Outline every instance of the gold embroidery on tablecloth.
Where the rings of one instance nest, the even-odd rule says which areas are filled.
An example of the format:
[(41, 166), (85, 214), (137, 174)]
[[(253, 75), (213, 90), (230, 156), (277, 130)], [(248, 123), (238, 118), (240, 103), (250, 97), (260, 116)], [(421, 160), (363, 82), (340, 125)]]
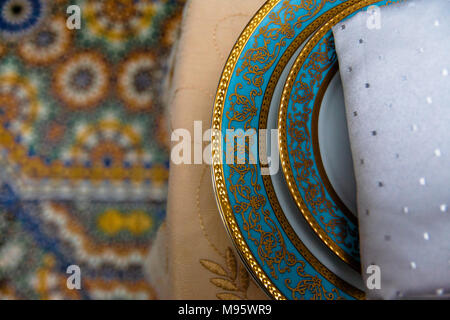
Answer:
[(203, 267), (212, 273), (221, 277), (214, 277), (210, 279), (210, 282), (218, 288), (226, 291), (224, 292), (220, 292), (216, 294), (216, 297), (221, 300), (248, 300), (247, 293), (250, 283), (250, 278), (248, 273), (244, 266), (239, 263), (232, 249), (229, 246), (224, 253), (219, 250), (215, 244), (211, 241), (204, 225), (204, 222), (201, 214), (200, 201), (200, 191), (201, 185), (205, 176), (207, 167), (205, 167), (202, 172), (196, 194), (196, 203), (200, 227), (206, 240), (209, 245), (218, 255), (222, 257), (225, 263), (225, 267), (224, 267), (218, 263), (208, 259), (200, 259), (199, 262)]
[(220, 277), (215, 277), (210, 279), (210, 282), (218, 288), (226, 291), (224, 292), (220, 292), (216, 294), (216, 297), (221, 300), (248, 300), (247, 293), (250, 283), (250, 278), (248, 273), (244, 266), (240, 265), (238, 267), (238, 262), (231, 248), (229, 246), (226, 250), (225, 257), (226, 268), (215, 262), (210, 260), (202, 259), (200, 260), (200, 264), (209, 271)]

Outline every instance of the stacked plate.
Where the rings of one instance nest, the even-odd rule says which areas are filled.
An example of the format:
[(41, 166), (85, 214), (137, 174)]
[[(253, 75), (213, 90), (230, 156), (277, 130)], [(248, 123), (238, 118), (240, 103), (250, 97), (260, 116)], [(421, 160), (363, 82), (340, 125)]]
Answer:
[(231, 53), (224, 69), (216, 96), (213, 115), (213, 177), (218, 205), (226, 227), (242, 259), (254, 277), (270, 296), (277, 299), (364, 299), (360, 268), (356, 206), (356, 190), (346, 120), (342, 87), (331, 28), (337, 24), (345, 29), (341, 22), (362, 10), (368, 10), (372, 5), (383, 6), (399, 1), (351, 0), (269, 0), (252, 19), (242, 33)]

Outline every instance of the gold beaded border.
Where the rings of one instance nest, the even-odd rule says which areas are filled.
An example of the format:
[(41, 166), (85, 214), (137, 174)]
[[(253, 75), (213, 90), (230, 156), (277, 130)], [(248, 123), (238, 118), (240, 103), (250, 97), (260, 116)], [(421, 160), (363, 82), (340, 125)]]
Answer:
[[(282, 300), (287, 299), (274, 284), (262, 269), (254, 257), (241, 233), (234, 216), (228, 197), (222, 163), (222, 142), (220, 137), (213, 135), (212, 140), (212, 175), (215, 192), (220, 213), (227, 230), (231, 237), (237, 250), (246, 266), (250, 270), (252, 275), (260, 284), (263, 289), (273, 298)], [(241, 34), (231, 52), (224, 68), (219, 84), (215, 99), (213, 111), (212, 128), (214, 132), (221, 132), (222, 126), (223, 109), (230, 81), (239, 58), (248, 41), (255, 30), (273, 8), (280, 2), (285, 0), (268, 0), (254, 16)], [(379, 0), (361, 0), (356, 4), (344, 10), (335, 16), (329, 21), (324, 24), (303, 49), (299, 56), (304, 60), (306, 50), (311, 50), (315, 45), (311, 46), (312, 41), (319, 41), (321, 37), (329, 31), (333, 25), (354, 12), (369, 4), (377, 2)], [(287, 80), (294, 81), (290, 75)], [(298, 58), (295, 65), (298, 65), (299, 60)], [(363, 296), (358, 294), (357, 299)], [(325, 267), (318, 262), (323, 269)]]

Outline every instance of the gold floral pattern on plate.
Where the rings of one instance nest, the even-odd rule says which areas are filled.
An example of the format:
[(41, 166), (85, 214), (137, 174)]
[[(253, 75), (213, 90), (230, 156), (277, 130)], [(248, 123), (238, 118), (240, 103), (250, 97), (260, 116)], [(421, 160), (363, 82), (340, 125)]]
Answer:
[[(232, 165), (226, 166), (222, 164), (223, 153), (222, 142), (217, 136), (213, 136), (212, 146), (213, 154), (213, 175), (219, 208), (228, 231), (245, 263), (262, 286), (275, 299), (285, 299), (288, 291), (292, 299), (342, 299), (341, 291), (350, 297), (363, 298), (362, 292), (343, 281), (321, 264), (309, 251), (295, 234), (281, 210), (273, 191), (268, 193), (267, 199), (263, 194), (263, 186), (259, 182), (258, 165)], [(285, 66), (278, 68), (280, 56), (286, 64), (295, 51), (295, 47), (289, 46), (289, 51), (281, 55), (281, 49), (295, 37), (299, 46), (310, 34), (342, 9), (359, 2), (349, 1), (337, 7), (322, 20), (317, 20), (296, 37), (292, 26), (300, 27), (320, 11), (312, 8), (319, 8), (330, 1), (314, 1), (307, 3), (302, 1), (300, 5), (293, 5), (294, 1), (274, 1), (266, 3), (247, 26), (233, 49), (223, 72), (216, 97), (213, 115), (213, 129), (219, 131), (236, 128), (238, 124), (244, 129), (251, 128), (253, 119), (257, 119), (259, 100), (264, 93), (264, 102), (267, 107), (273, 92), (263, 91), (263, 85), (267, 84), (266, 74), (275, 65), (279, 71), (278, 78)], [(234, 149), (236, 156), (248, 156), (251, 145), (245, 144)], [(251, 35), (256, 39), (262, 39), (263, 45), (259, 47), (256, 40), (254, 46), (243, 52)], [(244, 81), (230, 88), (230, 82), (235, 72), (243, 77)], [(300, 9), (306, 10), (307, 14), (294, 21), (291, 16)], [(266, 16), (270, 18), (270, 23), (252, 35)], [(241, 92), (245, 85), (252, 87), (247, 94)], [(267, 208), (269, 197), (275, 215)], [(287, 245), (288, 241), (294, 244), (297, 254)], [(282, 286), (273, 284), (281, 278), (284, 279)], [(272, 51), (268, 48), (271, 41), (276, 42)], [(273, 12), (274, 8), (281, 3), (279, 11)], [(242, 221), (242, 228), (237, 221), (238, 216)], [(274, 85), (272, 77), (268, 85)], [(269, 188), (266, 177), (265, 188)], [(225, 103), (231, 104), (224, 110)], [(290, 279), (294, 269), (295, 277)], [(223, 128), (225, 119), (228, 124)], [(310, 273), (311, 265), (314, 271)], [(238, 68), (238, 61), (242, 63)], [(263, 116), (259, 121), (264, 121)]]

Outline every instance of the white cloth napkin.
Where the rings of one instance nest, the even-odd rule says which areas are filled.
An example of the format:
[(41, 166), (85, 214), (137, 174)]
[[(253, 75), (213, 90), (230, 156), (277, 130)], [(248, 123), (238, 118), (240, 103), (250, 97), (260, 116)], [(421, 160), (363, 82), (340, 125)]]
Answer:
[(367, 298), (441, 298), (450, 296), (450, 22), (450, 0), (416, 0), (380, 8), (370, 12), (364, 11), (340, 23), (333, 29), (343, 84), (347, 116), (357, 184), (357, 194), (363, 275), (366, 279), (371, 275), (365, 272), (369, 265), (378, 265), (381, 271), (381, 289), (367, 290)]

